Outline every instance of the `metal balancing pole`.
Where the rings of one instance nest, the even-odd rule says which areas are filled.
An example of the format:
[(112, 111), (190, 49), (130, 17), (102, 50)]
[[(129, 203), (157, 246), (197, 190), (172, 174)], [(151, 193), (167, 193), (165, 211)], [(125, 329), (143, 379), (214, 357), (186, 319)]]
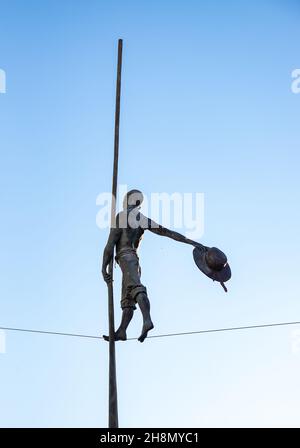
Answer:
[[(118, 428), (118, 413), (117, 390), (116, 367), (115, 342), (114, 337), (115, 330), (114, 321), (114, 310), (113, 287), (113, 281), (108, 284), (108, 302), (109, 324), (109, 423), (109, 428)], [(111, 226), (115, 226), (116, 216), (116, 201), (117, 189), (118, 167), (119, 145), (119, 134), (120, 112), (121, 81), (122, 59), (122, 51), (123, 43), (122, 39), (118, 39), (118, 59), (117, 72), (116, 95), (115, 120), (114, 147), (113, 177), (112, 186), (112, 195), (111, 218)], [(108, 268), (113, 280), (113, 257)]]

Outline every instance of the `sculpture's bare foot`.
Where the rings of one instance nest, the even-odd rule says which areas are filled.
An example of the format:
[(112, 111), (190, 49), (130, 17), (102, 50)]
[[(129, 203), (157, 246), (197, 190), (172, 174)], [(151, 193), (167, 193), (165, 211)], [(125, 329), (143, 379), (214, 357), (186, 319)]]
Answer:
[[(127, 336), (126, 331), (122, 329), (118, 329), (115, 333), (115, 336), (114, 340), (117, 341), (125, 341), (127, 340)], [(105, 341), (109, 341), (109, 336), (103, 335), (103, 338)]]
[(141, 342), (142, 342), (147, 338), (148, 332), (154, 328), (154, 326), (151, 320), (147, 320), (146, 322), (145, 320), (142, 330), (142, 332), (139, 338), (137, 339)]

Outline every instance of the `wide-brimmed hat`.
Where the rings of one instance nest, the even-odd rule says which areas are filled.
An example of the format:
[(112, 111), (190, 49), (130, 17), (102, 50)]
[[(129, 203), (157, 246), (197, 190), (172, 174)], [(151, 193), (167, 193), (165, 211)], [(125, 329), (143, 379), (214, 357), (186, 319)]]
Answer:
[(194, 247), (193, 254), (194, 260), (197, 266), (202, 272), (213, 280), (220, 282), (225, 291), (228, 292), (224, 284), (227, 281), (231, 278), (231, 270), (229, 264), (228, 264), (226, 255), (222, 251), (215, 247), (208, 248), (203, 246), (201, 247)]

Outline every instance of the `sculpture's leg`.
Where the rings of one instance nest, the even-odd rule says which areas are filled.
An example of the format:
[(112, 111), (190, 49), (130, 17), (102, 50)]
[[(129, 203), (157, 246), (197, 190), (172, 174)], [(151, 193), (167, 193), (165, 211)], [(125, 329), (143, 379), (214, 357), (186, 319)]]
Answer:
[(129, 324), (132, 319), (134, 312), (134, 308), (130, 307), (128, 307), (123, 309), (121, 322), (119, 327), (115, 334), (115, 340), (126, 340), (127, 338), (126, 331)]
[(139, 306), (141, 310), (143, 318), (143, 326), (141, 334), (139, 338), (137, 339), (141, 342), (143, 342), (147, 336), (149, 331), (154, 328), (153, 321), (152, 323), (150, 312), (150, 302), (146, 294), (142, 292), (137, 295), (136, 299)]
[[(123, 341), (127, 340), (127, 336), (126, 331), (129, 324), (133, 316), (134, 312), (134, 308), (131, 307), (127, 307), (123, 309), (121, 323), (118, 329), (115, 333), (115, 341), (121, 340)], [(103, 335), (104, 340), (109, 341), (109, 337), (105, 335)]]

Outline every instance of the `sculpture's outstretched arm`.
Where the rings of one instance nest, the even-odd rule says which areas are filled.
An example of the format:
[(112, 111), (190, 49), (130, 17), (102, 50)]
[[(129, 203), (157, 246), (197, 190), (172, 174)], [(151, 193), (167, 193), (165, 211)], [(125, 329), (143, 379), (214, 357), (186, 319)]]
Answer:
[(201, 244), (197, 242), (187, 238), (183, 235), (179, 233), (162, 226), (150, 219), (148, 219), (148, 230), (156, 234), (170, 238), (176, 241), (181, 242), (205, 249), (206, 247)]
[(115, 245), (116, 245), (119, 239), (121, 234), (121, 230), (118, 228), (112, 228), (110, 231), (109, 237), (103, 253), (102, 274), (105, 281), (107, 283), (111, 282), (111, 276), (107, 271), (107, 269), (112, 259)]

